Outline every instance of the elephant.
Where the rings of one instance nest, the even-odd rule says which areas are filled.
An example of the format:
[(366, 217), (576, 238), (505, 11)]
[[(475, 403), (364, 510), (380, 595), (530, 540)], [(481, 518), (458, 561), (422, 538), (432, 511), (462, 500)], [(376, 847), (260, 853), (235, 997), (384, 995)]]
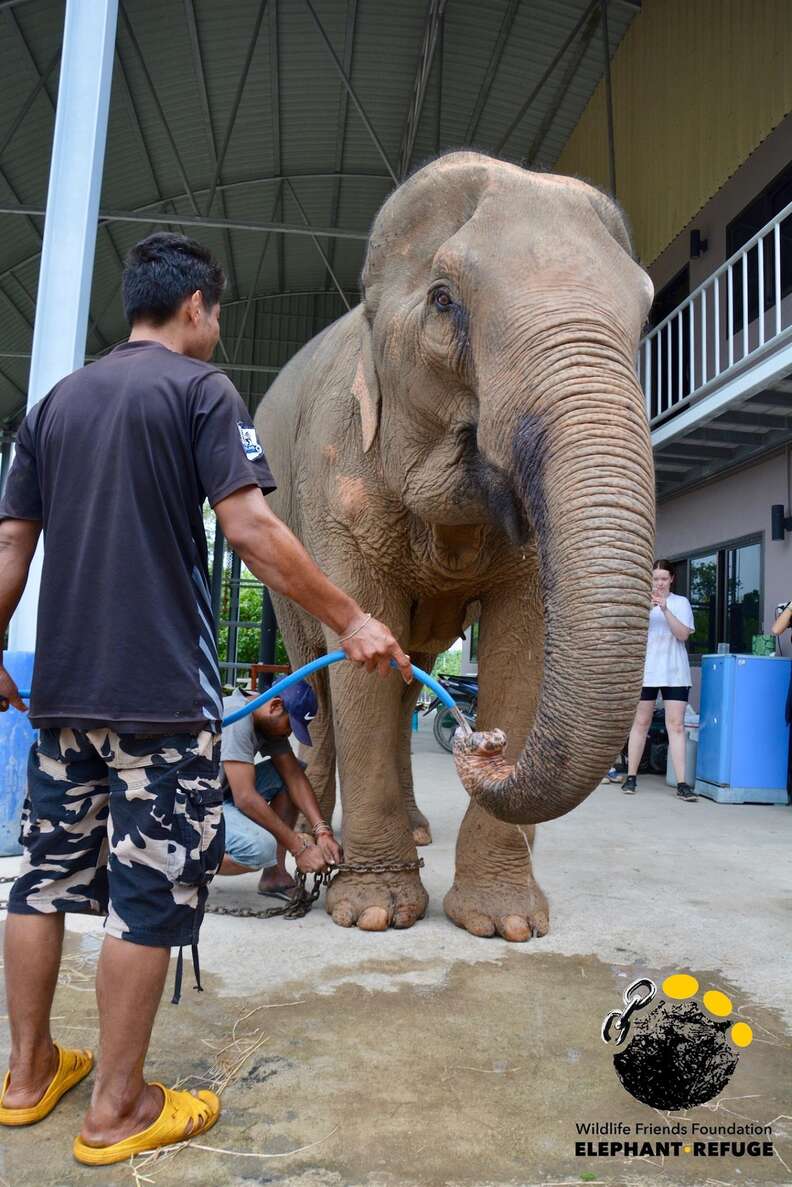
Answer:
[[(362, 302), (304, 346), (280, 373), (259, 406), (255, 424), (278, 486), (270, 502), (326, 574), (392, 630), (415, 663), (427, 668), (480, 613), (478, 732), (455, 743), (457, 768), (470, 798), (457, 840), (455, 875), (443, 905), (452, 922), (474, 934), (523, 941), (548, 932), (548, 904), (531, 868), (535, 824), (569, 813), (591, 793), (623, 744), (640, 692), (648, 620), (654, 524), (653, 466), (647, 418), (635, 364), (638, 341), (653, 295), (651, 281), (636, 259), (624, 217), (614, 200), (581, 179), (528, 170), (471, 150), (443, 154), (416, 171), (387, 197), (372, 226), (361, 279)], [(419, 688), (368, 674), (347, 663), (335, 665), (317, 679), (320, 707), (308, 772), (324, 812), (332, 811), (338, 762), (346, 862), (410, 868), (340, 871), (328, 889), (326, 907), (336, 924), (370, 930), (412, 926), (425, 912), (428, 898), (416, 867), (416, 843), (430, 840), (429, 825), (414, 801), (410, 768), (410, 721)], [(292, 603), (276, 596), (276, 613), (292, 665), (301, 665), (338, 646), (333, 635)]]

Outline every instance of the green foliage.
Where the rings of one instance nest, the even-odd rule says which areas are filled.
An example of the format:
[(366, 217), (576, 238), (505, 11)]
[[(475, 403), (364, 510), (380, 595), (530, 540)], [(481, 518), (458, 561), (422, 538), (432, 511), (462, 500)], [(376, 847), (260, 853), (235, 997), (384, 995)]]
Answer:
[(461, 670), (461, 664), (462, 654), (461, 650), (457, 650), (453, 651), (449, 650), (442, 653), (437, 657), (431, 674), (436, 677), (438, 674), (455, 675), (459, 675)]
[(596, 1182), (598, 1177), (596, 1173), (587, 1171), (588, 1172), (583, 1172), (580, 1176), (581, 1181), (586, 1182)]
[[(241, 588), (239, 602), (239, 621), (244, 622), (261, 623), (263, 594), (261, 586)], [(260, 627), (241, 627), (238, 632), (237, 651), (237, 662), (246, 663), (256, 662), (259, 656), (260, 636)], [(228, 658), (228, 644), (229, 626), (222, 626), (219, 631), (218, 648), (221, 660)], [(227, 619), (229, 615), (229, 592), (226, 584), (223, 593), (223, 600), (221, 606), (221, 619)]]

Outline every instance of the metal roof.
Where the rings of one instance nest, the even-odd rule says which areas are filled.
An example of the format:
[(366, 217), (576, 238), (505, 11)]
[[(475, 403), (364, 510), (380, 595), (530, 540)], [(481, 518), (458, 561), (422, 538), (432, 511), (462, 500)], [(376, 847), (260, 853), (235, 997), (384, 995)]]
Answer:
[[(304, 342), (355, 303), (367, 232), (378, 208), (396, 182), (418, 163), (447, 148), (472, 146), (540, 167), (553, 166), (605, 69), (598, 0), (121, 0), (87, 349), (91, 358), (127, 337), (119, 287), (122, 258), (131, 245), (167, 218), (206, 243), (225, 264), (230, 279), (223, 301), (221, 362), (253, 407), (279, 369)], [(0, 213), (0, 425), (14, 427), (24, 410), (43, 220), (57, 89), (64, 0), (0, 0), (0, 210), (32, 213)], [(611, 56), (640, 7), (640, 0), (609, 0), (608, 23)]]

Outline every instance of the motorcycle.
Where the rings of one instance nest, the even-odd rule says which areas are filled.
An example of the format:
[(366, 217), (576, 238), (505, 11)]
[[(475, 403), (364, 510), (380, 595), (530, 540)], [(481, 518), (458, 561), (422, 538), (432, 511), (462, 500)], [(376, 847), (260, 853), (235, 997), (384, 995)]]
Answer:
[[(473, 730), (476, 726), (476, 721), (478, 690), (478, 679), (476, 675), (462, 676), (439, 674), (436, 678), (454, 699), (458, 707)], [(422, 710), (424, 717), (435, 710), (433, 729), (435, 739), (444, 750), (451, 753), (453, 739), (458, 723), (449, 709), (442, 705), (439, 698), (435, 697)]]
[[(668, 738), (665, 722), (664, 709), (656, 708), (650, 725), (638, 770), (639, 774), (650, 773), (665, 775), (667, 766), (668, 744)], [(628, 767), (628, 756), (626, 741), (615, 768), (619, 774), (626, 774)]]

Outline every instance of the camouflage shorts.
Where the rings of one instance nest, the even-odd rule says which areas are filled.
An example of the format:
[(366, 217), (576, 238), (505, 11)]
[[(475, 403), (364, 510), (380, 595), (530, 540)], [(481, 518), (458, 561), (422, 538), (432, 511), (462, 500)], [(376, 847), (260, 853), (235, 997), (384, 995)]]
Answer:
[(20, 841), (24, 850), (22, 870), (9, 896), (9, 912), (34, 914), (60, 912), (107, 914), (106, 931), (114, 937), (150, 946), (167, 947), (197, 942), (210, 882), (222, 859), (224, 843), (220, 770), (220, 737), (206, 730), (196, 735), (121, 735), (103, 728), (88, 731), (44, 729), (31, 749), (28, 767), (28, 794), (23, 807)]

